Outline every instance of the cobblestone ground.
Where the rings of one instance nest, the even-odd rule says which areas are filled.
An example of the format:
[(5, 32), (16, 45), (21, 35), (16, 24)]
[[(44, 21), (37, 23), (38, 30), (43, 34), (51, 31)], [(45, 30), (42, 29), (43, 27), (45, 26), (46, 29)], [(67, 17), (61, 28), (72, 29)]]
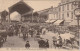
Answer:
[[(3, 44), (3, 48), (9, 47), (10, 48), (20, 47), (21, 48), (25, 48), (25, 45), (26, 41), (25, 41), (21, 38), (18, 37), (20, 36), (11, 36), (13, 37), (8, 37), (7, 40), (8, 41)], [(48, 34), (51, 34), (51, 32), (47, 32), (47, 34), (43, 35), (42, 36), (46, 39), (50, 40), (49, 41), (50, 48), (54, 50), (58, 50), (59, 49), (55, 49), (52, 44), (52, 36)], [(28, 39), (30, 42), (31, 47), (29, 48), (39, 48), (38, 42), (33, 39), (35, 38), (31, 38), (30, 35)], [(62, 49), (64, 50), (77, 51), (79, 50), (76, 48), (72, 49), (70, 48), (61, 48), (61, 51), (62, 51)]]
[[(9, 37), (7, 38), (7, 42), (4, 43), (3, 47), (11, 47), (9, 48), (13, 47), (17, 47), (24, 48), (25, 46), (26, 41), (25, 41), (21, 38), (20, 38), (17, 36), (12, 36), (14, 37)], [(30, 42), (31, 48), (36, 47), (34, 48), (38, 48), (38, 44), (36, 40), (35, 42), (34, 39), (30, 37), (29, 36), (29, 40)]]

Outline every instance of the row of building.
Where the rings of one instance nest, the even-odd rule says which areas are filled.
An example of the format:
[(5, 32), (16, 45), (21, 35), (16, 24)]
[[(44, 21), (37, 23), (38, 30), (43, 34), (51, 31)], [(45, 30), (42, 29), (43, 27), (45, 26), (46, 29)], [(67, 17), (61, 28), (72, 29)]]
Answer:
[[(61, 24), (61, 25), (77, 25), (77, 19), (76, 19), (76, 16), (74, 15), (74, 11), (76, 8), (80, 7), (80, 4), (79, 3), (80, 3), (80, 0), (61, 0), (61, 3), (59, 3), (59, 5), (57, 7), (54, 7), (52, 6), (51, 7), (43, 10), (40, 10), (40, 11), (33, 12), (34, 9), (31, 8), (30, 6), (27, 5), (23, 1), (18, 2), (18, 3), (12, 6), (9, 9), (10, 9), (10, 13), (14, 12), (14, 11), (16, 11), (20, 13), (21, 17), (20, 20), (25, 22), (51, 23), (55, 25), (60, 25)], [(25, 12), (28, 12), (26, 14), (24, 14)], [(7, 18), (8, 19), (9, 17)], [(21, 3), (23, 3), (21, 4)], [(26, 5), (26, 6), (25, 6)], [(20, 6), (20, 7), (19, 6)], [(23, 9), (24, 8), (24, 9)], [(20, 10), (19, 10), (20, 9)], [(23, 14), (22, 14), (23, 13)]]
[(41, 23), (39, 22), (45, 23), (43, 22), (48, 23), (53, 23), (55, 25), (59, 25), (59, 24), (63, 25), (61, 24), (66, 25), (77, 25), (77, 18), (74, 14), (74, 10), (79, 7), (80, 7), (79, 4), (80, 6), (79, 2), (80, 4), (80, 0), (61, 0), (61, 4), (60, 2), (59, 5), (56, 7), (51, 6), (51, 7), (46, 9), (34, 12), (33, 13), (33, 18), (32, 18), (32, 14), (28, 14), (22, 17), (25, 17), (25, 21), (30, 19), (27, 19), (30, 18), (31, 18), (32, 21), (33, 19), (33, 22), (37, 22)]

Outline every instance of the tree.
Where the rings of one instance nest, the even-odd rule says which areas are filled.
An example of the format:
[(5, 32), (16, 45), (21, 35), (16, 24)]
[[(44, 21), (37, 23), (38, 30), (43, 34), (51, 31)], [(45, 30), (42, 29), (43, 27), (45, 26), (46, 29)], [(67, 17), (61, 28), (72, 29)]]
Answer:
[(8, 12), (5, 10), (1, 12), (1, 21), (5, 21), (6, 19), (7, 14), (8, 16)]

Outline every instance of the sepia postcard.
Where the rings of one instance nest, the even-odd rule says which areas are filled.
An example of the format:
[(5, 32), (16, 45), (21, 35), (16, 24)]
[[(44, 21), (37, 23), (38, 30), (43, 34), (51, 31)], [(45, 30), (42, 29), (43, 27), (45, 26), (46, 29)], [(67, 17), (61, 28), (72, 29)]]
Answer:
[(0, 0), (0, 51), (79, 51), (79, 47), (80, 47), (79, 43), (80, 43), (79, 41), (80, 39), (79, 40), (80, 32), (80, 0)]

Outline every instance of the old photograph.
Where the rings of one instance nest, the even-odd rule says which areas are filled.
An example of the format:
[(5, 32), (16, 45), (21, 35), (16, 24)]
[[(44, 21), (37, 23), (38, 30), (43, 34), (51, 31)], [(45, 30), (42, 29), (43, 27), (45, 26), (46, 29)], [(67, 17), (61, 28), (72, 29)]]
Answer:
[(79, 51), (79, 46), (80, 48), (79, 44), (80, 28), (80, 0), (0, 0), (0, 49), (5, 48), (11, 48), (9, 49), (18, 48), (23, 48), (27, 50), (27, 49), (29, 50), (31, 49), (36, 50), (36, 49), (38, 50), (45, 49), (43, 50), (48, 49), (52, 49), (52, 51), (69, 51), (67, 50), (72, 51)]

